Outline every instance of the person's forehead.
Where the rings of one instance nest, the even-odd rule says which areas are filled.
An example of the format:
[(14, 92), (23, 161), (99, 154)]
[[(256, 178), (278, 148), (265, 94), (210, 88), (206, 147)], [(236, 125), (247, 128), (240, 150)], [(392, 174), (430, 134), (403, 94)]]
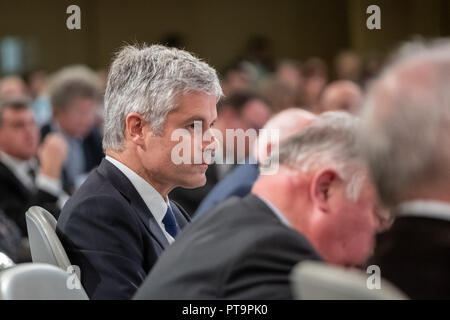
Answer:
[(217, 112), (216, 108), (217, 100), (215, 96), (202, 93), (198, 93), (189, 93), (184, 95), (179, 98), (178, 105), (176, 108), (169, 113), (169, 116), (187, 119), (194, 116), (203, 117), (217, 117)]

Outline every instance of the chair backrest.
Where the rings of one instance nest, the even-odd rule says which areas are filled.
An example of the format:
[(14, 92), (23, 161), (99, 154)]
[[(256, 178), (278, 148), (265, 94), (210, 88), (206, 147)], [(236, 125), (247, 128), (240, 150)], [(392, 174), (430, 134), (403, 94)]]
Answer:
[(380, 278), (379, 289), (375, 288), (369, 289), (367, 282), (371, 274), (367, 274), (359, 270), (349, 269), (325, 264), (320, 262), (310, 261), (306, 261), (298, 264), (294, 267), (291, 276), (291, 285), (293, 292), (295, 298), (303, 300), (402, 300), (407, 299), (407, 296), (387, 281)]
[(0, 272), (0, 300), (88, 300), (88, 296), (82, 287), (74, 284), (77, 279), (74, 274), (70, 274), (57, 267), (48, 264), (34, 263), (20, 264)]
[(46, 210), (37, 206), (32, 206), (26, 213), (26, 220), (31, 253), (33, 262), (46, 263), (57, 266), (65, 271), (67, 271), (71, 263), (55, 231), (56, 225), (56, 219)]

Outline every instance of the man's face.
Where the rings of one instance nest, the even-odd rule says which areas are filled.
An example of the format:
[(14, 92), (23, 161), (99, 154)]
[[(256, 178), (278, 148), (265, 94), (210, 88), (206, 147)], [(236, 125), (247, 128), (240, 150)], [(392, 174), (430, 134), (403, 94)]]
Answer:
[[(209, 131), (217, 117), (216, 104), (216, 97), (199, 92), (191, 92), (180, 97), (178, 107), (167, 115), (163, 128), (162, 136), (154, 135), (148, 123), (144, 129), (144, 147), (139, 149), (139, 155), (144, 167), (151, 179), (161, 184), (174, 187), (181, 186), (187, 188), (194, 188), (202, 186), (206, 183), (205, 173), (208, 167), (207, 161), (200, 160), (200, 164), (194, 164), (194, 157), (195, 153), (200, 154), (210, 151), (215, 148), (214, 137), (209, 141), (202, 141), (203, 136), (208, 129)], [(172, 158), (172, 150), (181, 143), (186, 143), (186, 152), (190, 148), (190, 163), (175, 164)], [(197, 134), (194, 140), (194, 122), (201, 121), (201, 134)], [(176, 130), (181, 133), (178, 140), (172, 138), (172, 133)], [(175, 154), (184, 156), (184, 151)]]
[(96, 103), (93, 99), (87, 98), (83, 98), (79, 97), (72, 100), (66, 108), (57, 112), (56, 116), (55, 116), (61, 129), (64, 133), (76, 138), (83, 139), (89, 133), (93, 126), (95, 121), (96, 111)]
[(341, 181), (335, 183), (328, 193), (329, 212), (322, 215), (321, 220), (317, 225), (316, 233), (319, 253), (329, 262), (341, 265), (349, 266), (362, 265), (370, 256), (374, 250), (376, 232), (380, 230), (383, 213), (378, 204), (378, 200), (373, 186), (367, 176), (363, 185), (360, 190), (359, 196), (356, 201), (348, 197), (347, 192), (347, 185)]
[(31, 109), (21, 109), (17, 110), (10, 108), (3, 109), (3, 119), (0, 125), (0, 149), (11, 156), (23, 160), (28, 160), (36, 155), (39, 141), (39, 132)]

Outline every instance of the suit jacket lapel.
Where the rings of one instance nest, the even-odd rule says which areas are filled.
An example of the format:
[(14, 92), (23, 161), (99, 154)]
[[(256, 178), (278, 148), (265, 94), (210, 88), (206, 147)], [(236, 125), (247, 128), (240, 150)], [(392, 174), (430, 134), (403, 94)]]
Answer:
[(117, 168), (107, 160), (104, 158), (98, 168), (99, 172), (108, 178), (116, 189), (127, 199), (143, 223), (157, 243), (164, 249), (169, 245), (168, 241), (153, 215), (147, 206), (144, 201), (128, 178)]
[(26, 198), (30, 197), (31, 193), (22, 183), (16, 176), (4, 163), (0, 162), (0, 174), (4, 175), (5, 176), (5, 180), (10, 182), (16, 190), (18, 190), (23, 197)]

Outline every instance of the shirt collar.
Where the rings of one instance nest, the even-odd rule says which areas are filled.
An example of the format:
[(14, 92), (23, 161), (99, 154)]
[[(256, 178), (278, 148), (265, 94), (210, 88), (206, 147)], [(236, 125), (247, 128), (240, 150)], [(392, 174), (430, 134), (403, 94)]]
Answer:
[(33, 168), (34, 168), (35, 162), (33, 159), (27, 160), (22, 160), (11, 156), (0, 150), (0, 158), (1, 160), (8, 168), (14, 172), (22, 171), (26, 173), (28, 169)]
[(166, 202), (157, 190), (153, 186), (132, 170), (124, 164), (113, 158), (106, 155), (105, 159), (109, 161), (119, 169), (128, 178), (144, 201), (147, 206), (159, 224), (161, 224), (163, 219), (165, 215), (169, 204), (167, 198)]
[(290, 223), (281, 211), (277, 208), (269, 201), (257, 195), (254, 195), (257, 197), (267, 205), (282, 223), (289, 227), (292, 227)]
[(443, 220), (450, 220), (450, 203), (443, 202), (439, 201), (427, 200), (415, 200), (411, 201), (405, 202), (399, 205), (396, 210), (397, 213), (396, 216), (413, 216), (422, 217), (435, 218)]

